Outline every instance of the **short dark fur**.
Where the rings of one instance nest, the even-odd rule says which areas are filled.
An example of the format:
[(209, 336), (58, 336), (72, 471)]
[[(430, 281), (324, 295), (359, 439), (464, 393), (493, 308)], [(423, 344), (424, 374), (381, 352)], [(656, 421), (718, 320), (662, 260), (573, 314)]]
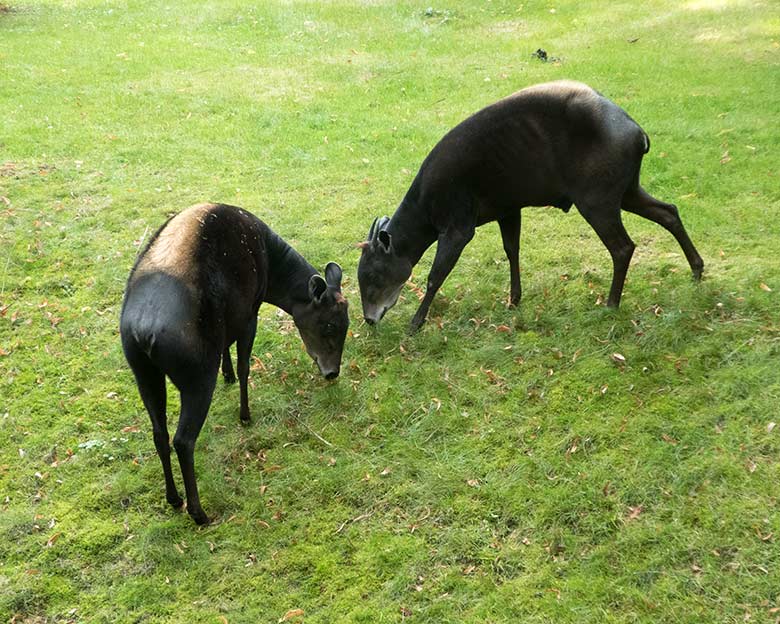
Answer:
[(341, 269), (334, 263), (327, 264), (325, 281), (309, 263), (259, 219), (237, 207), (212, 204), (201, 216), (191, 258), (184, 258), (193, 268), (186, 279), (142, 262), (170, 220), (157, 231), (136, 262), (128, 281), (119, 325), (123, 349), (152, 422), (154, 441), (164, 469), (167, 499), (174, 507), (183, 504), (173, 480), (166, 416), (166, 374), (181, 394), (181, 414), (173, 441), (183, 475), (189, 513), (199, 525), (209, 521), (199, 502), (193, 462), (194, 445), (209, 409), (221, 360), (224, 379), (232, 383), (236, 379), (229, 353), (230, 345), (237, 343), (237, 365), (241, 399), (240, 416), (243, 422), (249, 422), (247, 384), (251, 351), (256, 329), (258, 308), (264, 300), (292, 314), (308, 350), (327, 378), (337, 377), (348, 323), (347, 304), (341, 293)]
[(640, 162), (649, 149), (649, 137), (622, 109), (585, 85), (561, 81), (525, 89), (474, 114), (446, 134), (425, 159), (413, 183), (392, 218), (374, 222), (360, 260), (358, 274), (366, 321), (376, 323), (396, 301), (399, 290), (426, 249), (434, 242), (438, 243), (424, 298), (410, 324), (413, 331), (422, 325), (434, 296), (479, 226), (497, 220), (510, 267), (510, 304), (518, 304), (521, 294), (519, 266), (520, 207), (552, 205), (568, 212), (573, 203), (607, 247), (613, 259), (613, 278), (607, 304), (618, 307), (628, 266), (635, 247), (621, 222), (621, 208), (656, 222), (673, 234), (683, 249), (695, 277), (700, 278), (704, 265), (681, 223), (676, 207), (653, 198), (639, 185)]

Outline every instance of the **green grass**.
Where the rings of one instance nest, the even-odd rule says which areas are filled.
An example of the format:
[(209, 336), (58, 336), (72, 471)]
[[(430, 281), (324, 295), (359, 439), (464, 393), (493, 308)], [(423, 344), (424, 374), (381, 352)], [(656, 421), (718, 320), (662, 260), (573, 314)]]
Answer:
[[(780, 139), (780, 15), (774, 2), (743, 0), (626, 3), (452, 2), (441, 4), (386, 1), (165, 3), (154, 0), (18, 0), (0, 12), (0, 618), (1, 622), (277, 622), (293, 609), (288, 622), (573, 622), (777, 622), (780, 612), (780, 427), (769, 430), (780, 418), (780, 254)], [(625, 224), (637, 246), (619, 312), (594, 305), (610, 286), (610, 257), (577, 211), (527, 209), (521, 246), (524, 298), (518, 310), (507, 310), (508, 270), (496, 225), (482, 227), (439, 294), (423, 331), (409, 338), (405, 331), (417, 303), (412, 289), (376, 330), (361, 323), (354, 243), (364, 238), (373, 217), (393, 212), (424, 157), (445, 131), (476, 110), (526, 85), (562, 77), (584, 80), (627, 109), (652, 138), (641, 179), (652, 195), (675, 203), (706, 264), (704, 282), (692, 284), (684, 258), (672, 237), (655, 225), (627, 214)], [(204, 200), (238, 204), (259, 215), (318, 267), (333, 259), (344, 267), (352, 320), (341, 379), (331, 384), (318, 378), (289, 319), (262, 307), (250, 393), (253, 425), (238, 424), (238, 389), (220, 384), (195, 452), (201, 496), (216, 524), (202, 529), (165, 503), (162, 474), (147, 419), (119, 345), (117, 324), (124, 283), (141, 241), (172, 212)], [(423, 285), (432, 255), (427, 254), (412, 277)], [(544, 63), (531, 56), (540, 46), (560, 61)], [(169, 397), (172, 422), (178, 398)]]

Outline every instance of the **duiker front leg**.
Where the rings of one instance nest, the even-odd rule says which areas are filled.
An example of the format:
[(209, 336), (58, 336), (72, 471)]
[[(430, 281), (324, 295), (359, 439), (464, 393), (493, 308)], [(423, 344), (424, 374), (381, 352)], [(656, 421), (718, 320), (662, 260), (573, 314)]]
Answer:
[(230, 354), (230, 345), (226, 345), (223, 352), (222, 359), (222, 372), (225, 383), (232, 384), (236, 382), (236, 378)]
[(433, 299), (436, 293), (457, 262), (463, 250), (474, 235), (474, 226), (463, 230), (449, 229), (438, 237), (436, 253), (428, 278), (425, 295), (419, 307), (410, 324), (410, 333), (416, 332), (424, 322)]
[(519, 268), (519, 243), (521, 228), (521, 214), (519, 209), (515, 214), (508, 215), (498, 221), (502, 237), (503, 247), (509, 262), (510, 268), (510, 306), (515, 306), (519, 303), (521, 296), (521, 284)]
[(257, 318), (254, 314), (252, 319), (237, 340), (237, 362), (238, 376), (240, 387), (240, 419), (242, 423), (246, 424), (250, 422), (250, 416), (248, 404), (248, 387), (249, 364), (253, 342), (256, 334)]

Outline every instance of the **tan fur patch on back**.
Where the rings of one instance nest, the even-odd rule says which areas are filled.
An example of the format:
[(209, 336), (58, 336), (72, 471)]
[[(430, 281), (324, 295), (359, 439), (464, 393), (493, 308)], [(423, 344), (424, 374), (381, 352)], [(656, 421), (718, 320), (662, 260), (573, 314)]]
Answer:
[(508, 104), (518, 98), (522, 98), (535, 95), (549, 95), (562, 98), (575, 95), (596, 98), (598, 97), (596, 93), (592, 88), (585, 84), (580, 82), (569, 80), (561, 80), (551, 82), (532, 85), (503, 98), (498, 103)]
[(592, 88), (585, 84), (580, 82), (569, 80), (561, 80), (557, 81), (535, 85), (523, 89), (515, 94), (517, 96), (537, 94), (547, 94), (556, 97), (563, 98), (576, 95), (580, 97), (591, 98), (598, 98), (597, 94)]
[(527, 92), (544, 92), (554, 94), (559, 94), (563, 95), (576, 92), (586, 93), (593, 93), (593, 89), (584, 83), (570, 80), (560, 80), (556, 81), (534, 85), (521, 90)]
[(192, 206), (184, 210), (170, 220), (151, 245), (138, 265), (135, 273), (136, 277), (153, 271), (160, 271), (187, 280), (191, 275), (193, 267), (194, 254), (205, 218), (215, 205), (207, 203)]

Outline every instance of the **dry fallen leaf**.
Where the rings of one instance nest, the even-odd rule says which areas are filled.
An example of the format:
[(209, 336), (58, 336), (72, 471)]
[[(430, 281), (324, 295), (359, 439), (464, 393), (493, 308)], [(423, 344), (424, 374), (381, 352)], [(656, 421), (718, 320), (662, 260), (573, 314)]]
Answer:
[(772, 292), (772, 289), (766, 284), (762, 282), (758, 285), (760, 286), (758, 287), (767, 292)]
[(767, 432), (770, 433), (775, 429), (776, 425), (776, 423), (775, 422), (771, 422), (767, 424)]
[(56, 532), (50, 537), (49, 538), (46, 543), (46, 547), (52, 547), (56, 542), (62, 534), (62, 532)]
[(280, 624), (288, 621), (295, 617), (304, 616), (304, 609), (292, 609), (287, 611), (278, 621)]
[(616, 363), (620, 365), (624, 365), (626, 362), (626, 358), (621, 354), (616, 352), (611, 354), (611, 359)]
[(640, 516), (643, 511), (643, 505), (639, 505), (635, 507), (629, 507), (629, 513), (626, 519), (627, 521), (631, 521), (636, 519)]

